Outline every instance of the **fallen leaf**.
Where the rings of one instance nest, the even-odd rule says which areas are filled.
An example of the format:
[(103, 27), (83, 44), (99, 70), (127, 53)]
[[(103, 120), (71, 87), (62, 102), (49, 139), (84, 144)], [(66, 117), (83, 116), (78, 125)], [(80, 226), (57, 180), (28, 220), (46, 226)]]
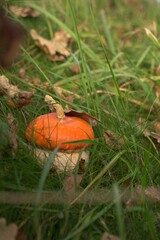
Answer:
[(19, 51), (19, 47), (21, 42), (22, 42), (24, 35), (24, 29), (18, 24), (14, 22), (8, 17), (6, 12), (5, 11), (1, 6), (0, 8), (0, 66), (5, 67), (9, 67), (13, 62), (16, 56)]
[(79, 74), (81, 71), (79, 64), (73, 64), (70, 68), (71, 72), (76, 73), (74, 74)]
[(1, 76), (0, 77), (0, 95), (2, 95), (5, 99), (7, 103), (10, 107), (17, 108), (21, 108), (26, 105), (29, 104), (34, 93), (20, 90), (17, 86), (10, 84), (9, 79), (3, 75)]
[(17, 98), (16, 106), (20, 109), (24, 106), (29, 104), (33, 95), (33, 92), (21, 91), (20, 91), (18, 95), (18, 100)]
[(156, 120), (152, 122), (150, 122), (145, 119), (139, 118), (138, 121), (137, 127), (138, 125), (138, 127), (142, 132), (145, 137), (150, 138), (156, 142), (156, 143), (160, 143), (160, 121)]
[(0, 218), (0, 239), (3, 240), (16, 240), (16, 237), (18, 232), (18, 228), (16, 224), (12, 223), (8, 225), (6, 224), (6, 220), (4, 218)]
[(120, 238), (116, 236), (111, 234), (108, 232), (104, 232), (104, 233), (100, 239), (101, 240), (120, 240)]
[(54, 62), (60, 62), (65, 60), (65, 57), (61, 55), (56, 55), (52, 56), (48, 56), (49, 59)]
[(130, 208), (137, 205), (140, 202), (142, 193), (145, 193), (143, 192), (142, 191), (142, 187), (141, 185), (137, 185), (133, 191), (134, 192), (130, 193), (130, 196), (125, 200), (127, 201), (124, 201), (127, 208)]
[(155, 131), (159, 136), (160, 138), (160, 121), (154, 121), (152, 124), (155, 130)]
[(64, 109), (65, 115), (68, 116), (73, 116), (81, 118), (88, 122), (93, 126), (96, 126), (98, 121), (96, 118), (89, 114), (83, 111), (77, 111), (73, 109)]
[(13, 157), (15, 157), (18, 147), (18, 135), (17, 137), (18, 129), (18, 124), (17, 122), (11, 113), (8, 113), (7, 120), (9, 127), (9, 138), (11, 146), (11, 149)]
[(30, 7), (20, 7), (11, 5), (10, 4), (9, 9), (15, 16), (20, 17), (34, 17), (34, 18), (39, 16), (40, 14), (39, 12)]
[(123, 138), (121, 137), (115, 136), (117, 135), (110, 130), (107, 130), (104, 132), (104, 136), (106, 144), (107, 145), (112, 148), (120, 149), (124, 144), (125, 142)]
[(70, 51), (67, 49), (68, 43), (70, 39), (71, 38), (69, 34), (62, 30), (58, 32), (56, 32), (54, 38), (50, 40), (46, 39), (42, 37), (33, 29), (30, 32), (30, 34), (36, 45), (42, 49), (48, 56), (52, 61), (63, 61), (65, 58), (70, 56)]
[(157, 188), (153, 186), (145, 188), (144, 189), (142, 185), (137, 185), (134, 190), (132, 194), (130, 194), (131, 196), (127, 199), (126, 204), (127, 207), (131, 207), (135, 206), (140, 203), (143, 199), (154, 202), (160, 202), (160, 189)]
[(71, 103), (74, 101), (74, 93), (70, 92), (71, 91), (66, 91), (62, 88), (58, 86), (55, 86), (54, 89), (55, 89), (57, 93), (60, 97), (61, 98)]
[(73, 195), (75, 193), (76, 189), (80, 184), (83, 178), (83, 175), (78, 175), (80, 174), (74, 175), (73, 174), (68, 176), (64, 179), (63, 184), (63, 189), (66, 194), (71, 195), (69, 194)]
[(26, 78), (26, 70), (24, 68), (20, 68), (19, 73), (18, 73), (21, 78), (24, 79)]
[(160, 199), (160, 190), (157, 188), (153, 186), (149, 187), (148, 186), (145, 190), (145, 195), (147, 198), (148, 199), (152, 201), (158, 201), (159, 203)]

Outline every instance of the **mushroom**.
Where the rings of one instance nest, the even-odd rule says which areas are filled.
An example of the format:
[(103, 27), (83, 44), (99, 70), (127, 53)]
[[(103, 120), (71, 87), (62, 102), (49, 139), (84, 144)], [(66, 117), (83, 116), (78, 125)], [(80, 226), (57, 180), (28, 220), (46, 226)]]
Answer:
[(67, 116), (64, 111), (61, 105), (56, 102), (53, 98), (48, 95), (45, 96), (45, 101), (49, 106), (51, 110), (55, 109), (56, 111), (55, 113), (53, 112), (39, 116), (28, 124), (26, 131), (26, 135), (25, 133), (26, 138), (29, 142), (34, 143), (39, 147), (35, 149), (35, 155), (39, 158), (41, 163), (44, 163), (54, 149), (58, 147), (59, 149), (53, 161), (53, 165), (56, 169), (61, 171), (66, 170), (73, 170), (81, 159), (85, 160), (85, 164), (88, 162), (89, 154), (86, 148), (92, 144), (86, 140), (94, 140), (94, 133), (91, 125), (85, 120), (79, 117), (75, 116)]

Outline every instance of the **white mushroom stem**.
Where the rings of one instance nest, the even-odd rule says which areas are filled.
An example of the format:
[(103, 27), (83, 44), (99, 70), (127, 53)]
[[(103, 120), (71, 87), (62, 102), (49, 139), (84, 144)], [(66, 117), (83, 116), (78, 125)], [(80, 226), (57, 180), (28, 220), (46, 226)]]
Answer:
[(56, 109), (54, 110), (56, 110), (57, 118), (60, 118), (61, 119), (65, 117), (64, 111), (62, 106), (55, 101), (51, 96), (47, 95), (45, 97), (45, 101), (49, 106), (50, 110)]
[[(53, 157), (52, 167), (54, 167), (58, 172), (69, 171), (73, 171), (79, 163), (83, 160), (84, 167), (84, 169), (89, 161), (89, 153), (90, 152), (82, 150), (84, 151), (66, 152), (57, 152), (54, 158)], [(38, 148), (34, 148), (34, 153), (40, 165), (43, 166), (52, 153), (52, 151), (50, 150), (46, 150)]]

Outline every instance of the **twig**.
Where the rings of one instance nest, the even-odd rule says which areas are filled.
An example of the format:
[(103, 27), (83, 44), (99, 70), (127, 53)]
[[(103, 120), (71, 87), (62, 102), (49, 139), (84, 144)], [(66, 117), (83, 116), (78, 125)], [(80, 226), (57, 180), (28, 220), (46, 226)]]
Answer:
[[(114, 202), (116, 201), (114, 192), (112, 190), (108, 190), (103, 188), (104, 189), (94, 190), (89, 190), (79, 198), (79, 197), (82, 192), (83, 191), (77, 191), (70, 193), (70, 195), (63, 191), (42, 192), (39, 204), (70, 204), (77, 198), (76, 204), (87, 204), (91, 205), (98, 204), (105, 204), (112, 201)], [(160, 202), (160, 189), (153, 187), (149, 187), (144, 190), (143, 190), (141, 186), (137, 186), (134, 191), (132, 191), (124, 189), (120, 189), (119, 192), (119, 197), (120, 197), (122, 202), (123, 202), (128, 206), (132, 206), (139, 203), (142, 201)], [(37, 192), (0, 192), (0, 203), (3, 204), (32, 204), (32, 205), (36, 204), (37, 194)]]

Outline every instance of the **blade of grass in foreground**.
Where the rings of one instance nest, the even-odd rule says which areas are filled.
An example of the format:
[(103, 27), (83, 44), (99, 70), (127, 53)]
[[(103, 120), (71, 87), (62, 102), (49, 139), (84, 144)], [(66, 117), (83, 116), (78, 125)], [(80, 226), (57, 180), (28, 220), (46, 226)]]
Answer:
[(44, 186), (45, 182), (50, 170), (52, 164), (56, 154), (59, 149), (59, 145), (51, 154), (46, 161), (46, 163), (43, 169), (40, 179), (37, 191), (36, 202), (35, 211), (34, 209), (35, 215), (34, 213), (35, 224), (37, 227), (40, 226), (39, 219), (39, 214), (41, 207), (39, 206), (40, 204), (41, 196)]
[(109, 58), (108, 58), (106, 49), (102, 41), (102, 39), (97, 25), (93, 11), (92, 6), (93, 5), (89, 4), (90, 8), (90, 11), (93, 23), (95, 27), (98, 37), (104, 52), (108, 66), (110, 70), (114, 84), (119, 97), (121, 103), (124, 110), (125, 111), (126, 111), (124, 103), (118, 83), (116, 78), (114, 74), (114, 72), (110, 63)]
[(122, 206), (121, 197), (118, 186), (117, 185), (116, 183), (114, 186), (113, 184), (113, 191), (115, 198), (114, 197), (115, 201), (114, 199), (115, 204), (117, 219), (117, 223), (119, 230), (120, 239), (125, 240), (125, 233), (124, 224), (123, 217)]
[(73, 200), (71, 204), (77, 203), (75, 202), (80, 198), (90, 189), (92, 185), (96, 182), (110, 169), (117, 161), (126, 151), (124, 150), (120, 152), (108, 163), (108, 164), (104, 166), (104, 167), (101, 171), (92, 181), (93, 182), (90, 182), (86, 188), (82, 191), (80, 195)]
[(96, 209), (94, 209), (86, 214), (84, 219), (83, 217), (80, 222), (77, 225), (75, 231), (73, 228), (72, 232), (69, 233), (68, 236), (63, 239), (64, 240), (75, 239), (72, 237), (74, 237), (80, 233), (85, 229), (92, 224), (98, 219), (102, 216), (113, 206), (114, 202), (113, 202), (109, 204), (108, 203), (106, 207), (102, 208), (102, 210), (100, 210), (97, 214), (93, 216), (93, 214), (95, 210)]

